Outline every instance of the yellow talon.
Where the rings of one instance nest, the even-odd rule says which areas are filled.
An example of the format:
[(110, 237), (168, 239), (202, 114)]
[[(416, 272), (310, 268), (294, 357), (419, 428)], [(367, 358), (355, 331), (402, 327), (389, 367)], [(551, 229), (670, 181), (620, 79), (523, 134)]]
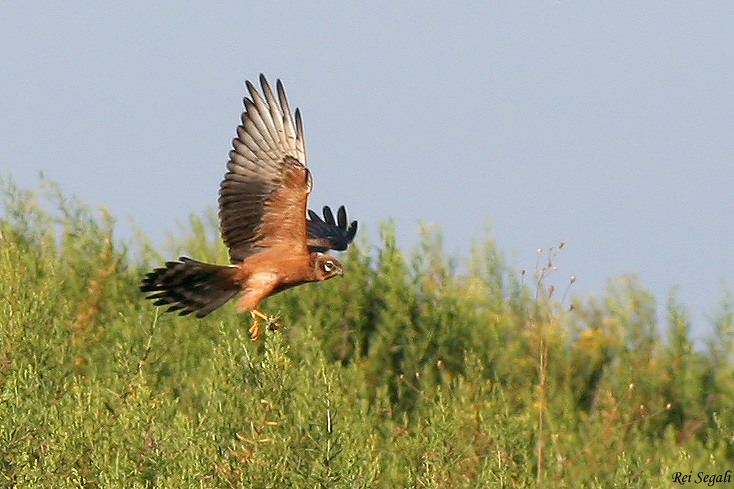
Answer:
[(256, 316), (257, 316), (262, 319), (267, 320), (269, 320), (269, 317), (261, 312), (255, 309), (255, 310), (250, 311), (250, 313), (253, 318)]
[(269, 317), (257, 310), (249, 311), (252, 319), (252, 324), (248, 331), (249, 331), (251, 340), (255, 341), (259, 338), (260, 330), (259, 322), (258, 318), (261, 318), (269, 322)]

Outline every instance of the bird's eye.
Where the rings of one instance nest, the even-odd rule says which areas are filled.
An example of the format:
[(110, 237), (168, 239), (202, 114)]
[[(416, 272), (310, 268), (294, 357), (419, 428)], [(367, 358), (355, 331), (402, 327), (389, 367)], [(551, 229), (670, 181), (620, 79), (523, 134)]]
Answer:
[(326, 273), (331, 272), (334, 268), (334, 263), (331, 261), (325, 261), (323, 265), (323, 268)]

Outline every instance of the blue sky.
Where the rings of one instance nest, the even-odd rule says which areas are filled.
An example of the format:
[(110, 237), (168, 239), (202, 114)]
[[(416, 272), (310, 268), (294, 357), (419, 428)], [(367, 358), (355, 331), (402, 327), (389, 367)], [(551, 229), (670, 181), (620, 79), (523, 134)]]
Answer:
[(4, 2), (0, 8), (0, 173), (10, 173), (22, 187), (36, 187), (38, 169), (85, 202), (104, 205), (118, 219), (117, 236), (130, 237), (130, 218), (157, 244), (190, 214), (213, 207), (245, 91), (243, 82), (263, 72), (271, 79), (283, 78), (291, 105), (303, 111), (308, 159), (316, 183), (309, 206), (344, 205), (374, 239), (378, 222), (391, 218), (405, 250), (416, 244), (418, 221), (438, 224), (449, 254), (466, 255), (469, 241), (483, 239), (485, 224), (512, 268), (535, 268), (537, 248), (564, 241), (567, 247), (557, 259), (559, 283), (576, 274), (575, 294), (600, 296), (608, 279), (634, 272), (662, 307), (671, 288), (678, 285), (677, 297), (688, 306), (695, 331), (701, 335), (722, 296), (722, 282), (733, 285), (734, 199), (734, 2), (607, 2), (524, 1), (520, 2), (396, 2), (389, 4), (342, 2), (225, 3), (109, 2)]

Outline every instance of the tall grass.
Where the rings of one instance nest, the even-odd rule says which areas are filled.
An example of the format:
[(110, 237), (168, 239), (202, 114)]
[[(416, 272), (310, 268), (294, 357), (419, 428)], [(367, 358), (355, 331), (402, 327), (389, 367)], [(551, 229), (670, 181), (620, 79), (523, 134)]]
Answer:
[[(141, 275), (162, 257), (140, 237), (137, 243), (115, 244), (113, 220), (105, 212), (64, 197), (57, 187), (45, 180), (39, 193), (17, 189), (7, 178), (3, 183), (4, 215), (0, 224), (0, 481), (6, 487), (413, 487), (671, 487), (673, 473), (721, 473), (734, 465), (734, 366), (731, 292), (725, 288), (705, 351), (692, 349), (687, 311), (672, 294), (668, 301), (665, 339), (658, 336), (653, 299), (632, 276), (612, 280), (599, 299), (571, 299), (553, 264), (559, 246), (545, 251), (529, 287), (508, 268), (490, 238), (476, 244), (461, 268), (446, 258), (437, 231), (424, 229), (420, 246), (406, 255), (397, 248), (392, 225), (382, 225), (377, 243), (363, 239), (345, 254), (345, 278), (295, 288), (263, 302), (266, 312), (279, 315), (282, 329), (252, 343), (246, 334), (247, 320), (226, 306), (203, 320), (161, 314), (136, 290)], [(225, 262), (227, 256), (217, 237), (214, 219), (192, 218), (180, 237), (172, 239), (167, 253), (185, 252), (198, 259)]]

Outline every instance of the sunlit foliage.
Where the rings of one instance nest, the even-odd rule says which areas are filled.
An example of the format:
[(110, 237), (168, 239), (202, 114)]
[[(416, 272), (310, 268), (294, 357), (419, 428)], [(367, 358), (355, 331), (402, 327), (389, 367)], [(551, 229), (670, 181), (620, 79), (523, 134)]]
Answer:
[(663, 329), (657, 326), (653, 299), (632, 275), (613, 280), (599, 298), (577, 299), (553, 262), (562, 245), (544, 249), (537, 269), (521, 274), (508, 269), (491, 238), (476, 244), (465, 262), (448, 259), (437, 230), (423, 227), (420, 247), (406, 254), (397, 247), (391, 223), (383, 225), (375, 242), (363, 237), (343, 257), (345, 278), (296, 288), (264, 301), (264, 311), (277, 316), (282, 327), (253, 344), (246, 335), (247, 317), (236, 316), (230, 304), (202, 320), (159, 313), (136, 288), (146, 268), (180, 252), (201, 260), (226, 262), (226, 252), (217, 238), (215, 218), (192, 218), (160, 255), (141, 237), (123, 245), (113, 237), (114, 222), (106, 212), (64, 197), (56, 186), (44, 179), (40, 193), (18, 190), (8, 178), (2, 182), (3, 216), (0, 220), (0, 483), (5, 487), (323, 487), (446, 488), (457, 487), (671, 487), (674, 471), (720, 473), (734, 466), (734, 367), (731, 293), (726, 286), (705, 347), (693, 348), (686, 308), (670, 295)]

